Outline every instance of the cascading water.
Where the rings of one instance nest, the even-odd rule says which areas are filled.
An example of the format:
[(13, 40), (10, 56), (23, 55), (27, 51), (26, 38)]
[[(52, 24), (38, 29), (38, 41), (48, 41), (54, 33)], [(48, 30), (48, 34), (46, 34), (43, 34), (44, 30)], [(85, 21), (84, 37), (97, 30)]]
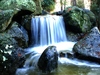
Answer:
[[(66, 35), (63, 19), (63, 17), (62, 16), (50, 15), (47, 15), (43, 16), (37, 16), (32, 18), (31, 23), (32, 37), (32, 41), (31, 39), (33, 47), (27, 49), (27, 53), (25, 53), (30, 55), (28, 59), (26, 61), (24, 65), (24, 68), (19, 69), (16, 71), (16, 75), (47, 75), (45, 74), (40, 73), (38, 69), (37, 68), (37, 63), (40, 56), (45, 49), (47, 47), (51, 45), (53, 45), (57, 47), (58, 54), (61, 51), (67, 50), (71, 51), (75, 43), (75, 42), (68, 41)], [(66, 75), (66, 69), (69, 72), (67, 68), (71, 69), (73, 72), (74, 72), (74, 68), (80, 69), (80, 70), (82, 69), (83, 71), (83, 68), (79, 68), (78, 66), (83, 66), (96, 67), (100, 67), (99, 65), (92, 63), (91, 64), (88, 62), (84, 61), (80, 61), (76, 59), (60, 58), (60, 56), (58, 61), (60, 65), (63, 64), (61, 65), (65, 65), (67, 66), (61, 67), (63, 66), (58, 67), (59, 73), (58, 71), (52, 75), (62, 75), (60, 74)], [(76, 66), (72, 69), (72, 68), (68, 66), (69, 64), (74, 65), (77, 65), (77, 68)], [(77, 74), (73, 73), (72, 75), (82, 75), (77, 73), (79, 72), (75, 73)], [(67, 73), (67, 75), (71, 75), (72, 74)], [(88, 74), (81, 74), (84, 75), (90, 75)], [(87, 72), (91, 71), (89, 70), (91, 69), (87, 70)], [(75, 69), (77, 72), (78, 70)], [(65, 74), (64, 72), (65, 70)]]
[(40, 16), (33, 18), (32, 19), (32, 25), (31, 23), (32, 27), (32, 31), (33, 37), (31, 38), (35, 40), (32, 41), (38, 46), (42, 46), (51, 44), (55, 44), (55, 43), (67, 41), (65, 30), (64, 28), (63, 17), (59, 16), (52, 16), (52, 18), (49, 14), (48, 16)]
[[(31, 28), (33, 37), (32, 35), (32, 42), (34, 46), (33, 48), (35, 49), (37, 48), (36, 52), (37, 50), (39, 53), (43, 53), (42, 52), (45, 48), (50, 45), (54, 45), (57, 46), (57, 50), (59, 51), (60, 50), (71, 50), (73, 46), (75, 43), (76, 42), (71, 42), (67, 40), (64, 24), (63, 17), (61, 16), (52, 15), (48, 15), (44, 16), (37, 16), (33, 18), (32, 19)], [(39, 48), (43, 50), (40, 51)], [(32, 48), (30, 51), (33, 50)], [(43, 47), (44, 49), (42, 49)]]

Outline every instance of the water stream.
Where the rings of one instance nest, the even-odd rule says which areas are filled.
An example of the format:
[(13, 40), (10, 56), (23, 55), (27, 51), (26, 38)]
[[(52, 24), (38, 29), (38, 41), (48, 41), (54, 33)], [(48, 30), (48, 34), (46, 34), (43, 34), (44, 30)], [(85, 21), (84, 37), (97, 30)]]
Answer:
[(63, 17), (61, 16), (52, 15), (48, 15), (44, 16), (36, 16), (32, 18), (31, 24), (32, 36), (33, 34), (32, 39), (32, 41), (31, 39), (33, 47), (31, 47), (26, 50), (27, 52), (26, 54), (30, 55), (29, 56), (26, 61), (23, 68), (21, 68), (17, 69), (16, 74), (17, 75), (100, 75), (99, 69), (100, 71), (100, 65), (95, 63), (90, 62), (76, 59), (70, 59), (66, 57), (67, 58), (63, 57), (58, 57), (58, 68), (52, 73), (47, 74), (43, 73), (40, 71), (39, 70), (37, 66), (37, 63), (40, 56), (45, 49), (46, 48), (51, 45), (53, 45), (57, 47), (57, 51), (58, 53), (62, 51), (72, 51), (72, 49), (74, 45), (77, 42), (72, 42), (67, 40), (67, 38), (63, 20)]

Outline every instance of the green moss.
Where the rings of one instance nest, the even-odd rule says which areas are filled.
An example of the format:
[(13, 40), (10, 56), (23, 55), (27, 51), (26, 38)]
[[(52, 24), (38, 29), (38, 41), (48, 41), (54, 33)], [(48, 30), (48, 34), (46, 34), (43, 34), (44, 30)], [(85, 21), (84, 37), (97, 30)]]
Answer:
[(35, 9), (36, 6), (33, 0), (4, 0), (0, 1), (0, 9), (4, 10), (4, 9), (8, 10), (6, 9), (22, 9), (29, 10), (34, 12), (36, 8)]
[(69, 7), (65, 9), (65, 12), (63, 16), (64, 16), (64, 19), (65, 23), (71, 31), (78, 32), (78, 33), (81, 32), (85, 32), (89, 31), (92, 27), (96, 25), (95, 20), (95, 15), (90, 11), (85, 9), (79, 8), (75, 6), (71, 7)]
[(0, 12), (0, 25), (1, 23), (0, 28), (0, 32), (4, 31), (8, 26), (10, 23), (13, 16), (17, 11), (11, 10), (4, 10)]

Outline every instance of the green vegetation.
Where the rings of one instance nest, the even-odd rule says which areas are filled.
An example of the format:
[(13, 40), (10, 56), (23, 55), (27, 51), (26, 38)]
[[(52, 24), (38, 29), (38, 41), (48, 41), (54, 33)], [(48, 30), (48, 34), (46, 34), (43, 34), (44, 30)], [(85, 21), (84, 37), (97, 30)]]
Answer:
[(67, 25), (67, 27), (69, 30), (74, 32), (75, 34), (75, 32), (78, 33), (83, 33), (88, 31), (95, 26), (93, 25), (96, 25), (95, 22), (95, 16), (91, 11), (84, 9), (74, 6), (70, 6), (72, 7), (67, 7), (65, 10), (63, 15), (65, 24)]
[(55, 1), (53, 0), (43, 0), (42, 3), (42, 5), (43, 9), (49, 12), (53, 10), (54, 10), (55, 6)]
[(84, 0), (77, 0), (76, 3), (77, 1), (77, 6), (81, 8), (84, 8)]
[(100, 20), (99, 22), (100, 18), (100, 0), (92, 0), (91, 6), (91, 10), (95, 15), (96, 17), (96, 21), (99, 28), (100, 30)]

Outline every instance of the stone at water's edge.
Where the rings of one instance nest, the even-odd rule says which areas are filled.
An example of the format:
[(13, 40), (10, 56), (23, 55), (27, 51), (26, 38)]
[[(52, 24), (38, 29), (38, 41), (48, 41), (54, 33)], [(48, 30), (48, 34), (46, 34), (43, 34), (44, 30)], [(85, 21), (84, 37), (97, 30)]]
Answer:
[(10, 29), (2, 33), (0, 33), (0, 75), (14, 75), (16, 71), (16, 69), (23, 66), (25, 60), (25, 56), (24, 49), (22, 49), (28, 47), (28, 36), (26, 31), (25, 33), (25, 31), (22, 27), (21, 30), (18, 26), (18, 23), (14, 22), (13, 24), (12, 22), (12, 26), (9, 28)]
[(79, 41), (74, 45), (73, 50), (75, 54), (76, 57), (82, 59), (84, 59), (96, 62), (100, 63), (100, 33), (97, 27), (94, 27), (84, 38)]
[[(0, 33), (0, 45), (2, 45), (0, 46), (0, 49), (2, 49), (3, 50), (2, 47), (6, 47), (6, 45), (10, 45), (13, 46), (13, 48), (18, 48), (18, 47), (25, 48), (28, 47), (28, 41), (29, 39), (28, 38), (27, 32), (24, 31), (24, 29), (23, 29), (22, 28), (20, 29), (18, 26), (18, 23), (15, 22), (14, 23), (12, 23), (12, 26), (9, 28), (9, 30), (5, 31), (6, 32)], [(22, 29), (22, 30), (21, 29)], [(25, 35), (26, 34), (26, 35)]]
[(64, 21), (66, 25), (65, 25), (67, 29), (73, 32), (80, 33), (90, 31), (90, 29), (94, 27), (95, 24), (96, 26), (96, 20), (95, 16), (91, 11), (84, 9), (74, 6), (70, 7), (67, 7), (64, 11), (63, 13)]
[[(16, 69), (23, 66), (25, 60), (24, 57), (25, 54), (23, 52), (24, 48), (28, 47), (28, 42), (29, 40), (27, 32), (24, 28), (20, 26), (21, 24), (20, 25), (16, 22), (13, 22), (18, 20), (21, 21), (22, 16), (26, 15), (30, 15), (30, 13), (34, 13), (37, 14), (41, 13), (41, 9), (40, 0), (0, 0), (0, 75), (14, 75), (16, 70)], [(22, 12), (25, 11), (27, 12)]]
[(47, 47), (40, 57), (38, 62), (38, 66), (41, 71), (42, 69), (42, 72), (47, 72), (45, 73), (50, 72), (51, 72), (55, 69), (57, 68), (58, 64), (58, 54), (55, 46), (50, 46), (48, 47)]
[(15, 73), (17, 69), (17, 68), (22, 67), (25, 61), (25, 53), (23, 49), (21, 48), (15, 48), (17, 49), (10, 48), (10, 47), (9, 45), (8, 49), (3, 48), (3, 50), (0, 49), (0, 75), (15, 75)]

